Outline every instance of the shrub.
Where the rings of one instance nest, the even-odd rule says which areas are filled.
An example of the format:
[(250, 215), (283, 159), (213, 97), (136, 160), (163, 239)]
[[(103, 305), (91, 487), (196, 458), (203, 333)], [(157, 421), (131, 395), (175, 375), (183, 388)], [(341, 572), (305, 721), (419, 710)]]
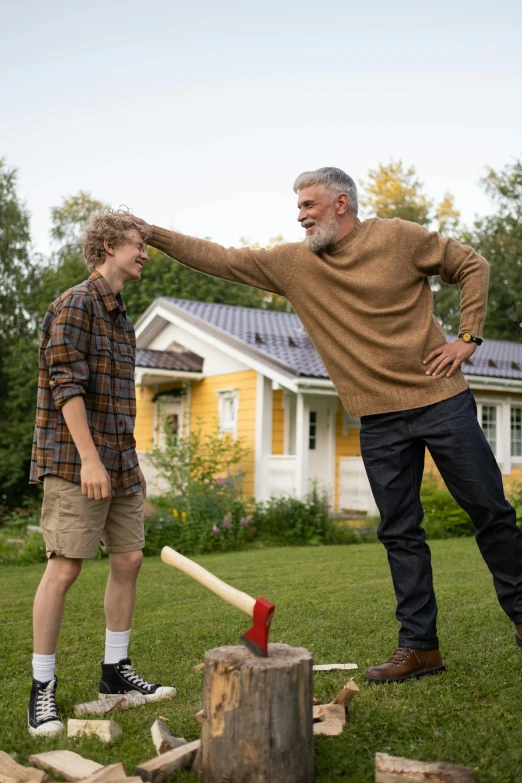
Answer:
[(509, 499), (515, 510), (517, 521), (518, 526), (522, 528), (522, 483), (517, 483), (510, 486)]
[(474, 534), (474, 526), (469, 516), (456, 502), (445, 486), (441, 486), (434, 478), (427, 477), (423, 482), (421, 489), (421, 501), (424, 511), (423, 525), (428, 539), (441, 539), (470, 536)]

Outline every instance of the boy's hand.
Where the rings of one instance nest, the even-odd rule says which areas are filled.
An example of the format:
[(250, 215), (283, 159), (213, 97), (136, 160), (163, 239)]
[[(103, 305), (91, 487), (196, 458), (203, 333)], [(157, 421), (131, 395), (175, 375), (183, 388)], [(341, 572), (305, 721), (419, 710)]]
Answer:
[(111, 483), (110, 478), (105, 468), (98, 455), (85, 457), (82, 461), (81, 473), (80, 473), (82, 493), (91, 499), (104, 500), (111, 497)]
[(142, 486), (142, 493), (144, 498), (146, 497), (147, 491), (147, 486), (145, 478), (141, 468), (139, 468), (139, 475)]

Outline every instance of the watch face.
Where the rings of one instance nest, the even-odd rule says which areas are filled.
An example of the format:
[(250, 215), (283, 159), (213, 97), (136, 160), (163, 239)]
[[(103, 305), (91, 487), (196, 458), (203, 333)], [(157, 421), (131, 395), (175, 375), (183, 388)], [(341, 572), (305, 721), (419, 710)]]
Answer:
[(462, 335), (462, 339), (466, 342), (470, 342), (471, 340), (472, 335), (468, 332), (464, 332)]

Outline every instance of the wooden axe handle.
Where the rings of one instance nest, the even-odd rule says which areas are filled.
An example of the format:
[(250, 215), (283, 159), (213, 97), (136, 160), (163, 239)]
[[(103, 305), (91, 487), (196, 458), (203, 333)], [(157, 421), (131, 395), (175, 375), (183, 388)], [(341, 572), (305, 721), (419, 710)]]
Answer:
[(161, 552), (161, 559), (166, 563), (182, 571), (209, 589), (230, 604), (252, 617), (256, 600), (247, 594), (230, 586), (190, 559), (182, 555), (168, 546), (164, 546)]

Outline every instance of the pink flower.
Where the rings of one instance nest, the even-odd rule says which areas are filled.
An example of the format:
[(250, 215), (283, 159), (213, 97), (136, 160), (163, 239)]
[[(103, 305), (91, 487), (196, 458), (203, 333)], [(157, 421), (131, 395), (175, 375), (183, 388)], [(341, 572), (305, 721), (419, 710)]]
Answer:
[(230, 528), (232, 524), (232, 514), (229, 512), (224, 518), (222, 522), (222, 527), (225, 528)]
[(224, 486), (225, 482), (224, 479), (219, 476), (217, 476), (216, 479), (216, 484), (217, 482), (220, 486)]
[(240, 520), (240, 524), (244, 526), (248, 526), (250, 524), (251, 520), (249, 517), (245, 517)]
[(220, 530), (218, 526), (214, 525), (212, 529), (212, 530), (215, 535), (219, 535), (220, 534)]

